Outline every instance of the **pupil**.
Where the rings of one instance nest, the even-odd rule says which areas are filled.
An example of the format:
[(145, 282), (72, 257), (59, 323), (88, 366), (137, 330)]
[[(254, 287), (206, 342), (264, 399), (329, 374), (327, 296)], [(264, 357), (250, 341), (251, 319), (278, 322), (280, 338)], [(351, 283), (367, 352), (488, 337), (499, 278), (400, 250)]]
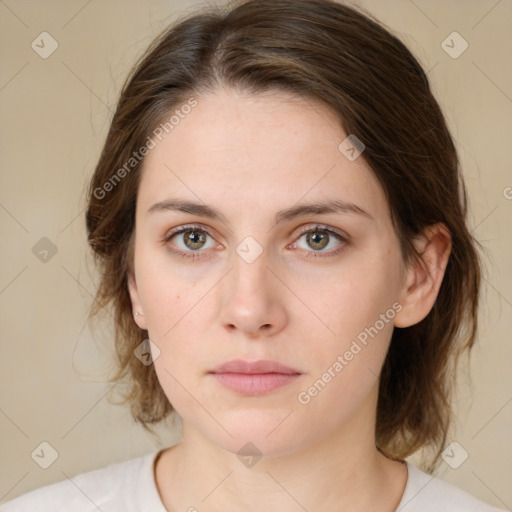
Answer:
[(321, 246), (319, 247), (315, 247), (320, 249), (324, 248), (327, 244), (327, 237), (325, 233), (320, 233), (322, 232), (317, 231), (316, 234), (309, 234), (308, 239), (308, 243), (313, 244), (318, 244)]
[(191, 243), (189, 244), (193, 246), (190, 248), (199, 248), (196, 246), (200, 246), (204, 240), (204, 235), (196, 231), (190, 231), (189, 230), (187, 239)]

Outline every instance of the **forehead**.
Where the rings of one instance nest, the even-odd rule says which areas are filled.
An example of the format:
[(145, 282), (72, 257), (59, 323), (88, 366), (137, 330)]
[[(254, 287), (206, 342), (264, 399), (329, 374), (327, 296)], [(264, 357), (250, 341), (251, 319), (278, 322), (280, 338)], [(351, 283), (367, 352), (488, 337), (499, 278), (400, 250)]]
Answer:
[(338, 147), (347, 137), (335, 115), (322, 103), (279, 92), (250, 95), (223, 88), (211, 94), (195, 98), (198, 103), (186, 114), (182, 114), (177, 124), (159, 140), (154, 138), (156, 145), (146, 157), (138, 195), (138, 207), (147, 209), (155, 202), (172, 197), (186, 198), (215, 205), (229, 215), (230, 204), (235, 215), (248, 211), (278, 210), (303, 200), (338, 199), (357, 203), (360, 207), (378, 216), (388, 211), (383, 190), (372, 170), (361, 157), (351, 162)]

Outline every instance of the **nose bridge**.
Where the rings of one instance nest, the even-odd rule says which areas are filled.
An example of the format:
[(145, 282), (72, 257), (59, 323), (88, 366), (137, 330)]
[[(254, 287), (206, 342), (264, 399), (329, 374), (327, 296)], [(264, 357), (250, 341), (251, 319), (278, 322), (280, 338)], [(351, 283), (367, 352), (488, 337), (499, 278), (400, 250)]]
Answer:
[(233, 257), (232, 268), (230, 282), (230, 293), (234, 295), (239, 303), (245, 302), (245, 299), (267, 301), (272, 294), (269, 288), (269, 276), (270, 272), (267, 268), (269, 264), (269, 250), (263, 250), (263, 247), (253, 240), (245, 240), (239, 244)]

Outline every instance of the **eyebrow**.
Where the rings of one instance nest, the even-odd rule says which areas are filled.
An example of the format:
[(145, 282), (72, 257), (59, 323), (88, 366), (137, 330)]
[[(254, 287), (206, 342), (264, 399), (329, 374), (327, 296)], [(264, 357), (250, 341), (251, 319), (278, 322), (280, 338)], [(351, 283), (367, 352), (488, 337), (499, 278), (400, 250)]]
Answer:
[[(369, 213), (353, 203), (340, 200), (327, 200), (318, 202), (302, 204), (297, 205), (278, 211), (274, 218), (274, 223), (277, 224), (285, 221), (289, 221), (301, 216), (316, 214), (327, 214), (331, 213), (348, 214), (355, 214), (363, 216), (371, 220), (375, 220)], [(154, 204), (147, 210), (146, 214), (165, 211), (178, 211), (220, 221), (227, 225), (228, 222), (225, 216), (218, 210), (208, 205), (186, 200), (176, 199), (168, 199)]]

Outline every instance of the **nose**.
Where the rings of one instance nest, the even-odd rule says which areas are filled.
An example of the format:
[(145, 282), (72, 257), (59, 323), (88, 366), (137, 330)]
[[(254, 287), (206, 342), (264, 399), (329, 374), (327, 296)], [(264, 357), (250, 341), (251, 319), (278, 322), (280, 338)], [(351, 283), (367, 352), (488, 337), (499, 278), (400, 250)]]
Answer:
[(283, 299), (283, 285), (269, 267), (265, 251), (254, 261), (249, 263), (235, 253), (234, 264), (225, 281), (221, 296), (221, 303), (220, 320), (227, 331), (243, 333), (246, 337), (253, 338), (275, 335), (283, 329), (287, 321), (287, 313)]

